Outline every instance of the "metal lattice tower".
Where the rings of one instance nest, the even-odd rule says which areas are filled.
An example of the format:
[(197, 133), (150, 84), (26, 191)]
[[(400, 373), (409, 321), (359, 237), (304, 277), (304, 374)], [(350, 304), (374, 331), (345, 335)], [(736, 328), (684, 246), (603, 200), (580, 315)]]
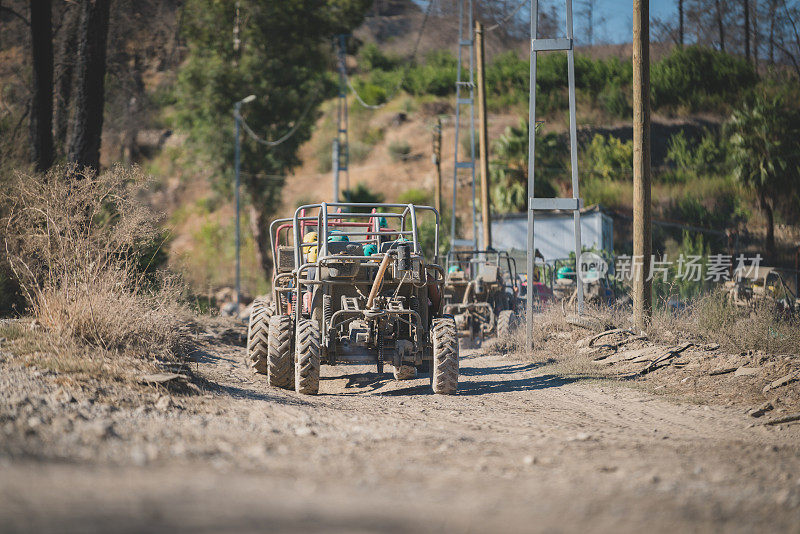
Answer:
[(338, 57), (339, 79), (338, 111), (337, 116), (337, 134), (335, 151), (336, 155), (334, 163), (335, 167), (333, 171), (337, 173), (345, 172), (345, 190), (349, 189), (349, 147), (348, 124), (348, 108), (347, 97), (348, 91), (346, 67), (346, 34), (340, 34), (338, 37)]
[[(576, 122), (576, 102), (574, 64), (574, 42), (572, 0), (565, 0), (566, 13), (565, 38), (539, 39), (538, 34), (538, 0), (532, 0), (530, 18), (531, 49), (530, 64), (529, 129), (528, 190), (529, 201), (528, 212), (528, 239), (527, 262), (528, 284), (526, 307), (526, 338), (528, 347), (532, 347), (533, 329), (533, 313), (534, 297), (531, 285), (534, 269), (535, 256), (534, 231), (534, 211), (544, 211), (561, 210), (573, 212), (574, 225), (578, 313), (582, 313), (584, 304), (583, 285), (580, 274), (581, 237), (580, 214), (582, 203), (579, 192)], [(569, 102), (569, 129), (572, 193), (572, 198), (535, 198), (534, 191), (535, 155), (536, 96), (537, 54), (544, 51), (566, 51), (567, 55), (568, 96)]]
[[(475, 113), (474, 104), (475, 100), (474, 67), (475, 55), (474, 50), (473, 13), (473, 0), (459, 0), (459, 20), (458, 59), (456, 89), (455, 135), (455, 147), (451, 226), (451, 250), (457, 245), (469, 246), (477, 250), (476, 188), (475, 177)], [(462, 168), (470, 172), (472, 195), (472, 212), (473, 240), (456, 240), (456, 209), (459, 172)], [(460, 145), (461, 106), (467, 106), (469, 115), (470, 139), (469, 160), (459, 160)], [(466, 48), (469, 58), (468, 79), (463, 78), (462, 60)], [(465, 92), (469, 96), (462, 96)]]

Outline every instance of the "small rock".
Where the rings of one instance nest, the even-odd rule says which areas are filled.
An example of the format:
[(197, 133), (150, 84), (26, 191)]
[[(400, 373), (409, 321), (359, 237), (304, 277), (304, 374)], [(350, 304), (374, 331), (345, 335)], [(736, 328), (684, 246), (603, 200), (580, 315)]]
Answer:
[(315, 436), (316, 432), (311, 428), (307, 426), (301, 426), (303, 427), (298, 427), (294, 429), (295, 435), (299, 437), (311, 436)]
[(591, 434), (586, 433), (584, 432), (580, 432), (575, 436), (569, 439), (568, 441), (581, 441), (581, 442), (590, 440), (592, 438)]
[(760, 367), (743, 367), (738, 368), (734, 373), (735, 377), (747, 376), (751, 376), (756, 375), (760, 373), (762, 368)]
[(708, 375), (711, 376), (716, 376), (731, 373), (737, 370), (737, 368), (731, 367), (727, 367), (729, 368), (714, 369), (716, 370), (709, 371)]
[(73, 395), (69, 392), (63, 389), (61, 389), (55, 396), (56, 401), (61, 404), (70, 404), (78, 402)]
[(153, 374), (145, 375), (140, 378), (140, 381), (147, 384), (161, 384), (161, 385), (180, 380), (186, 380), (186, 376), (174, 373), (155, 373)]
[(785, 385), (789, 384), (798, 380), (798, 373), (790, 373), (768, 384), (763, 388), (762, 392), (765, 393), (773, 389), (776, 389)]
[(35, 429), (42, 425), (43, 423), (41, 419), (37, 416), (31, 416), (26, 420), (27, 426), (31, 429)]
[(235, 302), (227, 302), (220, 308), (220, 312), (223, 316), (232, 317), (238, 312), (237, 307)]
[(523, 458), (523, 464), (527, 466), (533, 465), (535, 463), (535, 459), (532, 455), (528, 455)]
[(99, 439), (107, 439), (116, 436), (115, 430), (112, 422), (107, 420), (99, 420), (91, 425), (89, 429), (94, 436)]
[(767, 412), (773, 409), (773, 405), (769, 402), (767, 402), (760, 406), (749, 411), (748, 414), (749, 416), (757, 418), (763, 416)]
[(161, 396), (155, 404), (156, 408), (164, 412), (174, 406), (172, 400), (169, 396)]
[(249, 457), (258, 460), (263, 459), (269, 456), (269, 449), (266, 445), (262, 444), (256, 444), (245, 449), (245, 453)]

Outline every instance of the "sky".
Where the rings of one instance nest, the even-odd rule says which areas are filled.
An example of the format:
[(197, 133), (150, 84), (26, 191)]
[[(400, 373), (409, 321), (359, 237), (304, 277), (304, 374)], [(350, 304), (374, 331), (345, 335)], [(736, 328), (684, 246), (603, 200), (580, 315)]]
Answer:
[[(632, 0), (597, 0), (597, 9), (601, 17), (605, 17), (604, 27), (595, 32), (609, 42), (614, 43), (630, 42), (632, 35)], [(677, 17), (677, 9), (675, 0), (651, 0), (650, 5), (650, 18), (668, 19)], [(573, 9), (577, 11), (578, 1), (574, 3)]]
[[(599, 41), (617, 44), (632, 41), (632, 6), (633, 0), (596, 0), (595, 23), (595, 42)], [(650, 0), (650, 18), (666, 19), (677, 16), (676, 0)], [(580, 40), (580, 29), (584, 22), (578, 18), (581, 0), (574, 0), (573, 10), (576, 14), (574, 21), (576, 36)], [(558, 5), (563, 14), (564, 0), (540, 0), (540, 10), (547, 5)], [(530, 14), (526, 6), (518, 12), (518, 17), (527, 19)], [(424, 0), (413, 0), (423, 9), (428, 3)]]

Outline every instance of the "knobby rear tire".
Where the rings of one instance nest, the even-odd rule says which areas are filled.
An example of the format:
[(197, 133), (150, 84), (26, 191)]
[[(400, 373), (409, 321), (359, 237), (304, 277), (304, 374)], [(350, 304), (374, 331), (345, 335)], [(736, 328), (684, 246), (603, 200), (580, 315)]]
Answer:
[(459, 369), (459, 346), (455, 320), (450, 316), (439, 318), (433, 320), (433, 364), (431, 385), (434, 393), (451, 395), (457, 393)]
[(318, 323), (312, 320), (304, 319), (298, 323), (296, 331), (295, 356), (295, 389), (297, 393), (311, 395), (317, 394), (319, 390), (321, 339)]
[(294, 335), (292, 317), (285, 315), (277, 315), (270, 318), (269, 325), (269, 343), (267, 373), (268, 382), (270, 386), (286, 389), (294, 389), (294, 371), (293, 367), (294, 359), (293, 341)]
[(247, 345), (245, 362), (249, 369), (258, 374), (267, 374), (267, 364), (269, 336), (269, 322), (272, 311), (267, 300), (262, 298), (256, 298), (252, 304), (248, 327)]
[(497, 334), (500, 339), (508, 338), (518, 325), (518, 319), (515, 313), (511, 310), (504, 310), (499, 313), (497, 321)]

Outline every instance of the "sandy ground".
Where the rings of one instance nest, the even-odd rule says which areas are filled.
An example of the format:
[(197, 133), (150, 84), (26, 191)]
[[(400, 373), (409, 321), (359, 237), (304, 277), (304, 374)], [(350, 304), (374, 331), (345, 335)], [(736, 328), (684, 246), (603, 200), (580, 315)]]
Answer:
[(242, 366), (243, 348), (210, 339), (192, 367), (204, 394), (165, 396), (148, 391), (116, 401), (110, 393), (85, 397), (84, 389), (65, 393), (63, 382), (45, 372), (21, 390), (24, 381), (11, 357), (2, 363), (4, 396), (0, 421), (0, 532), (256, 532), (576, 532), (692, 531), (697, 532), (800, 532), (800, 425), (758, 426), (739, 408), (691, 404), (649, 394), (614, 382), (567, 379), (553, 374), (550, 365), (529, 363), (475, 350), (462, 352), (462, 382), (457, 397), (430, 395), (427, 377), (402, 383), (359, 367), (324, 368), (320, 396), (311, 398), (269, 388), (262, 377), (251, 376)]

